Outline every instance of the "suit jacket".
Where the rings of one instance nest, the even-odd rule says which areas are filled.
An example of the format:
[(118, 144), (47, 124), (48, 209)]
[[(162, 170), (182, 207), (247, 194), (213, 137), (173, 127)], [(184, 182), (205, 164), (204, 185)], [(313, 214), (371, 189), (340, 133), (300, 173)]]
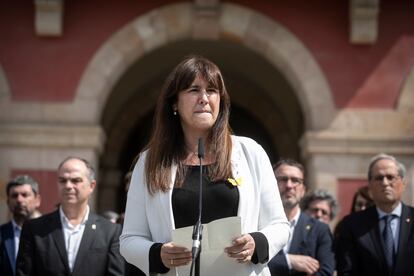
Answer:
[(72, 273), (70, 272), (65, 244), (63, 231), (58, 209), (54, 212), (33, 220), (27, 221), (23, 226), (20, 241), (19, 251), (16, 266), (16, 275), (51, 275), (55, 276), (64, 275), (87, 275), (91, 276), (112, 275), (123, 275), (125, 264), (119, 252), (119, 237), (121, 230), (120, 225), (111, 223), (104, 218), (90, 212), (84, 231), (74, 265)]
[(9, 222), (0, 226), (0, 275), (5, 276), (11, 276), (15, 275), (15, 248), (14, 237), (13, 226), (12, 222)]
[[(335, 259), (332, 246), (332, 235), (328, 225), (317, 220), (311, 217), (305, 213), (301, 212), (297, 223), (294, 230), (291, 245), (289, 250), (289, 254), (306, 255), (314, 258), (318, 260), (320, 265), (320, 270), (313, 275), (332, 275), (335, 268)], [(307, 274), (289, 269), (286, 257), (282, 249), (268, 264), (270, 270), (272, 275), (305, 275)]]
[(414, 239), (413, 230), (414, 208), (407, 206), (403, 204), (400, 222), (399, 244), (394, 269), (394, 271), (388, 271), (383, 249), (383, 243), (379, 228), (379, 224), (378, 213), (375, 206), (366, 210), (349, 215), (343, 219), (335, 234), (335, 249), (338, 275), (377, 275), (381, 276), (392, 275), (412, 275), (414, 270), (414, 264), (413, 260), (414, 252)]

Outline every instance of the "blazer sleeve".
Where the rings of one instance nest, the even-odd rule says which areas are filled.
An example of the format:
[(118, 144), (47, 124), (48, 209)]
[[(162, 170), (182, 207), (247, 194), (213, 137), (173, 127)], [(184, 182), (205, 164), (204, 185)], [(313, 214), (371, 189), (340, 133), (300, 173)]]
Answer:
[(320, 230), (318, 231), (316, 255), (315, 258), (319, 261), (320, 267), (319, 271), (313, 275), (328, 276), (333, 275), (335, 268), (335, 258), (333, 250), (333, 241), (332, 234), (327, 224), (320, 223)]
[(269, 252), (268, 261), (284, 248), (289, 238), (289, 231), (290, 227), (284, 211), (275, 176), (269, 159), (264, 149), (260, 146), (258, 151), (259, 157), (256, 167), (258, 178), (258, 183), (260, 183), (260, 203), (259, 226), (260, 231), (265, 235), (269, 243)]
[[(237, 139), (240, 143), (243, 154), (247, 161), (248, 170), (251, 176), (256, 189), (254, 192), (258, 203), (258, 220), (256, 217), (255, 210), (250, 210), (248, 213), (249, 218), (246, 220), (252, 223), (257, 222), (257, 230), (265, 236), (269, 245), (269, 250), (267, 262), (272, 258), (284, 247), (288, 240), (290, 227), (285, 214), (280, 196), (276, 179), (269, 159), (264, 149), (253, 140), (240, 137)], [(244, 189), (243, 184), (239, 189)]]
[(147, 275), (149, 275), (149, 255), (150, 249), (154, 243), (150, 229), (148, 218), (146, 212), (146, 194), (148, 193), (145, 182), (145, 174), (144, 170), (145, 166), (145, 158), (146, 154), (144, 152), (140, 157), (133, 171), (131, 179), (130, 187), (128, 192), (124, 223), (122, 233), (120, 239), (120, 252), (127, 262), (133, 264), (141, 270)]
[[(320, 269), (313, 275), (328, 276), (333, 275), (335, 268), (335, 260), (332, 245), (332, 235), (328, 226), (328, 225), (318, 222), (312, 227), (315, 227), (314, 232), (306, 239), (308, 240), (306, 243), (308, 246), (301, 248), (299, 253), (291, 253), (293, 254), (297, 254), (310, 256), (318, 260), (320, 265)], [(282, 250), (269, 262), (268, 266), (273, 276), (274, 275), (286, 275), (291, 274), (296, 275), (295, 271), (290, 271), (288, 265), (286, 256)]]
[(358, 264), (356, 260), (356, 251), (355, 245), (353, 241), (352, 234), (351, 230), (345, 218), (337, 228), (335, 232), (334, 243), (334, 247), (335, 253), (337, 274), (338, 276), (345, 275), (357, 275), (356, 271), (358, 271)]
[(269, 269), (271, 273), (271, 275), (288, 275), (289, 273), (289, 269), (287, 261), (286, 256), (283, 251), (284, 250), (280, 250), (278, 254), (276, 256), (272, 258), (268, 264)]
[(119, 224), (115, 224), (116, 228), (112, 237), (109, 249), (108, 255), (107, 272), (106, 276), (107, 275), (119, 276), (124, 275), (125, 269), (125, 262), (120, 253), (120, 246), (119, 239), (121, 232), (121, 227)]
[(13, 227), (11, 222), (6, 223), (0, 226), (0, 275), (14, 275), (15, 273), (13, 270), (12, 265), (13, 267), (12, 261), (9, 257), (15, 253), (11, 252), (10, 252), (12, 248), (7, 246), (7, 243), (10, 242), (14, 245), (14, 240)]

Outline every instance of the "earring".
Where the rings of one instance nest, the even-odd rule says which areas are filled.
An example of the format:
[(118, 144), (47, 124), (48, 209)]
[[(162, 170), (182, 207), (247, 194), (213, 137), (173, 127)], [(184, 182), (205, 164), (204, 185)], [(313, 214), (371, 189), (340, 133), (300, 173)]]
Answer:
[(175, 109), (173, 113), (175, 116), (177, 115), (177, 111)]

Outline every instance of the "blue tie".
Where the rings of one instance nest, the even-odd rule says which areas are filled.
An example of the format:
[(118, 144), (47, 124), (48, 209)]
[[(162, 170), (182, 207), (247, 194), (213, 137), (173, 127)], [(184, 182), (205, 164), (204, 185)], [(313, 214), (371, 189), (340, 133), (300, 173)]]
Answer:
[(391, 222), (394, 217), (393, 215), (387, 215), (383, 217), (385, 224), (382, 234), (384, 242), (384, 251), (387, 263), (389, 268), (391, 269), (393, 268), (394, 260), (394, 239), (392, 234), (391, 223)]

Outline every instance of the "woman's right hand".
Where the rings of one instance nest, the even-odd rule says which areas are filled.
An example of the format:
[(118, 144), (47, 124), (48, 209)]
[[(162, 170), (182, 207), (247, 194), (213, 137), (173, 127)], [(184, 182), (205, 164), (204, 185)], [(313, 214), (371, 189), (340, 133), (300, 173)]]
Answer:
[(172, 269), (170, 268), (186, 265), (190, 263), (192, 259), (192, 254), (190, 250), (185, 247), (177, 245), (172, 242), (170, 242), (162, 245), (161, 250), (161, 259), (165, 267)]

